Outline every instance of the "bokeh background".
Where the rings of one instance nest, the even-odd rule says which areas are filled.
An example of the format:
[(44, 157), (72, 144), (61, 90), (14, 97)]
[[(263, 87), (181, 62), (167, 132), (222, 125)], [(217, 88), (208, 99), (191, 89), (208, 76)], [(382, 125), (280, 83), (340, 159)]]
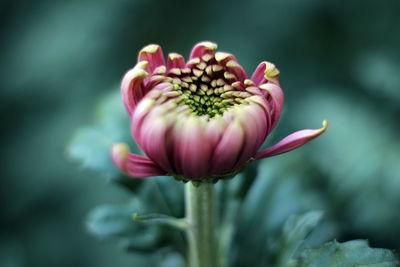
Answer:
[[(399, 139), (400, 91), (400, 2), (395, 0), (377, 1), (292, 0), (272, 1), (185, 1), (127, 0), (105, 1), (38, 1), (17, 0), (0, 3), (0, 114), (1, 118), (0, 239), (0, 267), (33, 266), (97, 266), (145, 266), (162, 258), (162, 253), (155, 257), (151, 250), (128, 253), (123, 240), (98, 238), (88, 233), (88, 224), (95, 236), (99, 226), (91, 226), (88, 214), (96, 205), (124, 203), (141, 194), (135, 189), (129, 190), (114, 182), (117, 171), (110, 166), (105, 148), (110, 142), (129, 140), (129, 123), (121, 108), (118, 92), (121, 76), (135, 64), (138, 49), (149, 43), (159, 43), (166, 53), (175, 51), (187, 55), (192, 45), (198, 41), (211, 40), (218, 43), (220, 50), (233, 52), (250, 75), (261, 60), (275, 62), (281, 72), (281, 81), (286, 97), (284, 114), (268, 145), (299, 128), (319, 128), (323, 119), (328, 119), (331, 127), (325, 135), (295, 152), (264, 160), (256, 166), (257, 176), (241, 178), (255, 180), (249, 196), (243, 200), (242, 221), (234, 238), (246, 248), (250, 229), (264, 228), (267, 233), (279, 233), (283, 223), (289, 215), (315, 209), (324, 210), (327, 219), (314, 240), (333, 240), (368, 239), (372, 247), (400, 248), (400, 143)], [(265, 234), (260, 229), (254, 238), (267, 244), (275, 234)], [(232, 257), (240, 265), (240, 245)], [(176, 255), (168, 260), (178, 266)], [(181, 204), (177, 203), (176, 213), (180, 213)]]

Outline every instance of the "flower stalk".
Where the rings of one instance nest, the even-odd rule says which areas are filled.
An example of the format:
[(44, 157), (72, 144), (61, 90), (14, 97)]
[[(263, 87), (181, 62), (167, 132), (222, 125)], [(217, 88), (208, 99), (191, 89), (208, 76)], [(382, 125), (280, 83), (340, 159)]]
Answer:
[(215, 192), (213, 183), (202, 183), (194, 184), (191, 182), (187, 182), (185, 189), (185, 198), (186, 218), (188, 225), (187, 231), (188, 245), (188, 267), (217, 267), (217, 251), (218, 251), (215, 233), (216, 215)]

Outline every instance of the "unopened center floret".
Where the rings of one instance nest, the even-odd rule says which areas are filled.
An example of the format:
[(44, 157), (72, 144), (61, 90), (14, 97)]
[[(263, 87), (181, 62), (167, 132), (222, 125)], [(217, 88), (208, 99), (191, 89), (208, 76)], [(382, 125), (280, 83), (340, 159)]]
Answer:
[(204, 54), (201, 59), (195, 58), (188, 62), (189, 67), (181, 68), (174, 68), (169, 71), (168, 75), (171, 79), (174, 90), (182, 93), (182, 103), (188, 106), (192, 112), (199, 116), (208, 114), (211, 118), (217, 114), (221, 114), (230, 107), (236, 104), (242, 104), (250, 94), (243, 91), (239, 91), (235, 89), (235, 82), (238, 83), (235, 75), (228, 71), (226, 67), (217, 62), (213, 55), (209, 54)]

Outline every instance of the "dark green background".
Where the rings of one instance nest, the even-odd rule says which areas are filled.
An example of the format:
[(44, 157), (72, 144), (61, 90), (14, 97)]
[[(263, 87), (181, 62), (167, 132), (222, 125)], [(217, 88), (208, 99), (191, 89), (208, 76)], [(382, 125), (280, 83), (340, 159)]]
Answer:
[[(283, 166), (286, 161), (292, 161), (291, 171), (296, 174), (296, 183), (308, 189), (295, 201), (312, 203), (306, 207), (326, 207), (335, 224), (335, 237), (342, 241), (358, 238), (369, 239), (374, 247), (400, 248), (400, 143), (399, 139), (400, 91), (400, 1), (379, 1), (288, 0), (278, 1), (158, 1), (154, 0), (78, 1), (17, 1), (3, 1), (0, 5), (0, 85), (1, 146), (0, 209), (0, 266), (10, 267), (19, 266), (135, 266), (131, 257), (112, 242), (101, 242), (87, 233), (84, 223), (88, 212), (97, 204), (125, 202), (129, 197), (128, 192), (113, 185), (95, 173), (82, 170), (76, 162), (67, 159), (67, 144), (78, 128), (92, 123), (96, 116), (95, 107), (97, 102), (117, 89), (123, 73), (135, 64), (138, 50), (148, 43), (159, 43), (166, 52), (179, 52), (186, 56), (194, 43), (204, 40), (217, 42), (220, 50), (234, 53), (250, 75), (261, 60), (273, 61), (281, 71), (281, 83), (286, 96), (285, 109), (280, 123), (268, 143), (301, 128), (319, 128), (323, 119), (329, 119), (331, 126), (326, 135), (293, 153), (262, 161), (262, 170), (268, 173), (268, 166)], [(281, 196), (293, 193), (290, 184)], [(318, 198), (305, 199), (316, 193)], [(285, 214), (300, 211), (288, 209)], [(286, 209), (280, 201), (277, 206)]]

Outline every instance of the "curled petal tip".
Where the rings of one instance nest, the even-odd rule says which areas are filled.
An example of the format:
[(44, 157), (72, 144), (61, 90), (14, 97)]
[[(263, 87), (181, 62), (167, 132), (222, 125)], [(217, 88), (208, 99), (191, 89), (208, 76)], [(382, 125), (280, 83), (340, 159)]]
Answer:
[(321, 134), (325, 132), (329, 127), (329, 123), (328, 120), (323, 120), (322, 125), (324, 126), (320, 129), (321, 133)]
[(277, 85), (280, 72), (276, 66), (272, 63), (265, 61), (264, 61), (258, 65), (251, 78), (256, 85), (259, 85), (267, 82), (276, 83)]
[(210, 41), (205, 41), (198, 43), (198, 45), (203, 46), (209, 50), (216, 50), (218, 46), (217, 45), (217, 44)]
[(189, 58), (190, 59), (196, 58), (199, 57), (199, 58), (203, 56), (204, 54), (209, 53), (213, 53), (213, 51), (217, 49), (217, 44), (209, 41), (204, 41), (195, 45), (191, 51)]
[(183, 58), (180, 54), (176, 53), (170, 53), (168, 56), (169, 59), (174, 60)]
[(127, 145), (123, 143), (115, 143), (117, 144), (113, 144), (111, 148), (111, 156), (114, 163), (119, 169), (125, 172), (126, 172), (126, 164), (128, 159), (129, 149), (128, 145)]
[(128, 74), (130, 75), (126, 75), (128, 76), (123, 78), (130, 78), (130, 80), (131, 80), (138, 77), (144, 77), (148, 76), (148, 74), (145, 70), (148, 65), (148, 61), (145, 61), (145, 60), (138, 63), (137, 64), (132, 70), (127, 73)]
[(269, 62), (265, 62), (265, 78), (268, 80), (277, 76), (281, 73), (280, 72), (276, 67), (275, 64)]
[(146, 69), (147, 71), (152, 72), (158, 67), (162, 65), (165, 65), (165, 61), (162, 50), (160, 46), (155, 44), (151, 44), (146, 46), (140, 50), (138, 58), (138, 62), (144, 61), (148, 61), (149, 65)]
[(150, 159), (146, 157), (130, 153), (128, 145), (121, 143), (117, 143), (112, 145), (111, 150), (111, 156), (114, 163), (121, 171), (130, 176), (136, 178), (142, 178), (161, 175), (166, 175), (166, 172), (162, 170)]
[(169, 70), (173, 68), (184, 68), (185, 66), (185, 61), (182, 55), (175, 53), (171, 53), (168, 55), (167, 62), (167, 66)]
[(219, 62), (220, 62), (227, 58), (232, 56), (231, 54), (224, 52), (217, 52), (215, 55), (215, 59)]
[(143, 48), (142, 48), (141, 52), (149, 53), (153, 54), (156, 53), (157, 50), (160, 49), (160, 46), (156, 44), (150, 44), (148, 45)]
[(148, 65), (148, 61), (141, 61), (132, 69), (126, 73), (122, 80), (121, 88), (121, 92), (124, 105), (128, 113), (131, 114), (136, 104), (140, 99), (143, 95), (142, 88), (141, 84), (145, 77), (149, 75), (145, 70)]

